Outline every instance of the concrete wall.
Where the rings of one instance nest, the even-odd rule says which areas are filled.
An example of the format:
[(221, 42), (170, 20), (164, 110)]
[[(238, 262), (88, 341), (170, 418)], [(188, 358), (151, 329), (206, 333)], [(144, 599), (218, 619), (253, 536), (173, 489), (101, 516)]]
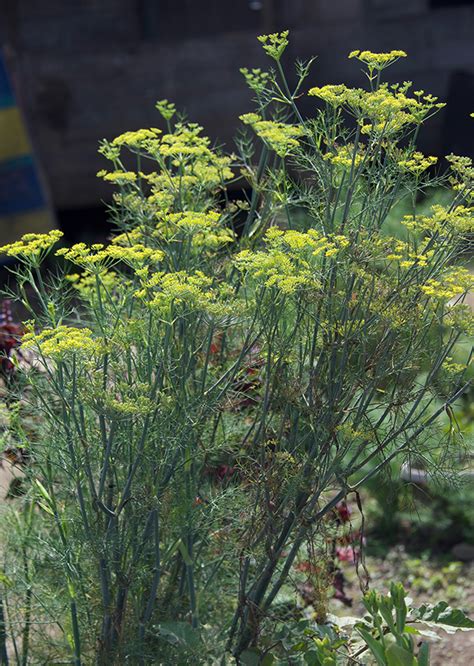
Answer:
[[(124, 130), (158, 124), (154, 100), (167, 97), (186, 109), (190, 118), (204, 125), (208, 134), (230, 145), (238, 114), (250, 110), (250, 96), (238, 71), (241, 66), (268, 66), (255, 36), (260, 33), (290, 27), (291, 41), (287, 61), (319, 54), (309, 85), (340, 81), (361, 85), (364, 81), (356, 62), (345, 59), (349, 50), (360, 48), (375, 50), (405, 49), (411, 57), (398, 63), (393, 75), (401, 80), (412, 79), (420, 87), (445, 99), (449, 96), (452, 109), (433, 121), (421, 137), (424, 150), (440, 154), (454, 147), (459, 151), (474, 152), (471, 121), (467, 116), (474, 108), (473, 91), (474, 73), (474, 4), (465, 0), (452, 0), (447, 7), (433, 9), (433, 0), (263, 0), (259, 3), (239, 0), (0, 0), (1, 31), (15, 83), (57, 208), (90, 206), (110, 196), (110, 191), (94, 174), (105, 165), (96, 151), (99, 138), (111, 138)], [(311, 113), (311, 100), (304, 107)]]

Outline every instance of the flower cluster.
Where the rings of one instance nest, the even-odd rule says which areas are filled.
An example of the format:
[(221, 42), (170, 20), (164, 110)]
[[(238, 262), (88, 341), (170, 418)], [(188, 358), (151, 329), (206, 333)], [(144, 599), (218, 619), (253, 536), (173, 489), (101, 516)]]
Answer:
[(437, 157), (429, 156), (424, 156), (420, 151), (416, 151), (411, 155), (398, 161), (398, 165), (404, 170), (412, 173), (418, 176), (429, 168), (437, 163), (438, 159)]
[(336, 235), (331, 237), (321, 236), (314, 228), (305, 233), (294, 230), (283, 231), (277, 227), (272, 227), (267, 232), (265, 238), (267, 247), (265, 251), (256, 251), (244, 250), (237, 255), (235, 262), (238, 269), (249, 274), (256, 280), (263, 279), (263, 284), (267, 287), (275, 286), (285, 294), (292, 294), (302, 286), (312, 286), (318, 289), (319, 283), (316, 272), (317, 266), (315, 259), (320, 255), (330, 258), (336, 255), (343, 249), (349, 245), (349, 239), (342, 235)]
[(114, 271), (104, 269), (100, 274), (100, 279), (98, 282), (95, 275), (85, 272), (81, 274), (75, 273), (66, 275), (65, 278), (74, 288), (82, 299), (88, 303), (97, 304), (100, 297), (103, 301), (105, 297), (110, 298), (116, 294), (118, 286), (122, 287), (130, 283), (123, 275), (120, 276)]
[(147, 307), (157, 311), (163, 316), (170, 312), (171, 308), (181, 306), (188, 312), (197, 310), (207, 312), (211, 314), (223, 314), (224, 305), (220, 303), (218, 291), (212, 288), (213, 280), (200, 271), (190, 274), (185, 271), (170, 273), (159, 272), (149, 276), (148, 272), (142, 270), (137, 273), (141, 280), (141, 289), (135, 292), (135, 297), (143, 301)]
[(439, 300), (449, 300), (460, 297), (474, 287), (474, 275), (468, 270), (459, 266), (458, 268), (452, 268), (439, 279), (429, 279), (425, 284), (421, 286), (421, 291), (426, 295)]
[[(120, 186), (121, 191), (113, 196), (117, 209), (122, 211), (132, 219), (152, 220), (155, 214), (170, 211), (178, 202), (179, 208), (188, 207), (199, 208), (200, 204), (205, 204), (208, 197), (233, 178), (234, 174), (230, 167), (235, 157), (234, 155), (222, 155), (211, 149), (210, 139), (202, 134), (202, 127), (195, 123), (178, 122), (168, 133), (163, 134), (160, 129), (152, 128), (123, 133), (111, 142), (103, 141), (99, 150), (113, 165), (113, 170), (100, 170), (98, 176), (109, 182)], [(127, 170), (123, 165), (121, 159), (121, 151), (123, 147), (138, 155), (136, 172)], [(163, 100), (157, 103), (157, 107), (168, 122), (175, 110), (175, 105)], [(157, 171), (143, 171), (141, 166), (151, 160), (159, 167)]]
[(437, 98), (430, 95), (409, 97), (407, 93), (412, 83), (408, 82), (400, 86), (396, 85), (390, 86), (384, 82), (377, 89), (368, 91), (361, 89), (350, 88), (342, 84), (311, 88), (308, 94), (319, 98), (334, 108), (343, 107), (356, 118), (363, 134), (373, 134), (387, 137), (389, 135), (398, 133), (410, 124), (420, 125), (430, 112), (442, 108), (445, 104), (437, 102)]
[(104, 397), (103, 407), (109, 412), (126, 417), (142, 415), (146, 415), (154, 410), (155, 406), (148, 396), (134, 396), (133, 398), (125, 399), (118, 399), (106, 394)]
[(64, 325), (60, 325), (55, 328), (46, 328), (37, 334), (32, 330), (28, 330), (22, 338), (22, 349), (31, 349), (37, 351), (43, 356), (57, 359), (61, 359), (69, 354), (80, 354), (87, 357), (105, 352), (105, 345), (103, 340), (94, 338), (91, 330), (87, 328), (78, 328)]
[(454, 190), (459, 191), (465, 191), (471, 200), (474, 196), (474, 168), (472, 159), (466, 156), (459, 156), (452, 154), (446, 156), (446, 160), (450, 163), (452, 174), (450, 182)]
[(156, 108), (164, 119), (168, 121), (174, 116), (176, 112), (176, 108), (175, 104), (165, 99), (156, 102)]
[(462, 303), (458, 303), (449, 307), (445, 315), (445, 324), (450, 327), (451, 327), (469, 337), (474, 336), (474, 311), (469, 305)]
[(442, 365), (443, 370), (450, 375), (457, 375), (464, 372), (469, 366), (468, 365), (455, 362), (452, 357), (446, 357), (446, 358)]
[(0, 254), (4, 254), (20, 258), (32, 260), (36, 262), (43, 258), (60, 239), (64, 234), (58, 230), (53, 230), (46, 234), (26, 233), (20, 240), (0, 247)]
[(264, 51), (272, 58), (278, 62), (289, 43), (288, 39), (289, 31), (287, 30), (280, 33), (275, 33), (259, 36), (258, 40), (262, 43)]
[(360, 166), (364, 160), (365, 156), (365, 149), (362, 143), (356, 147), (352, 144), (347, 144), (342, 146), (337, 146), (332, 150), (324, 154), (323, 159), (343, 168), (344, 169), (356, 168)]
[(258, 68), (254, 68), (250, 70), (246, 68), (241, 68), (240, 72), (244, 77), (247, 84), (251, 89), (258, 93), (262, 92), (265, 88), (268, 83), (270, 78), (270, 74)]
[(391, 238), (383, 241), (383, 242), (391, 245), (390, 251), (385, 258), (390, 261), (394, 261), (398, 262), (401, 268), (410, 268), (416, 264), (418, 267), (426, 267), (434, 254), (434, 249), (422, 251), (413, 249), (409, 243), (404, 241)]
[(346, 236), (341, 234), (326, 236), (321, 235), (316, 229), (310, 229), (306, 232), (301, 232), (294, 230), (283, 230), (275, 226), (270, 228), (266, 234), (266, 242), (270, 248), (276, 248), (291, 251), (309, 251), (310, 255), (314, 257), (323, 254), (327, 257), (335, 256), (339, 251), (349, 246), (350, 242)]
[(406, 51), (398, 50), (394, 50), (384, 53), (374, 53), (370, 51), (353, 50), (348, 57), (350, 59), (355, 58), (367, 65), (368, 65), (369, 70), (375, 70), (380, 71), (397, 61), (398, 59), (407, 57)]
[(163, 135), (159, 151), (162, 156), (182, 159), (188, 157), (211, 157), (210, 144), (210, 138), (201, 135), (202, 127), (195, 123), (177, 123), (175, 132)]
[(126, 184), (133, 183), (137, 180), (137, 176), (135, 172), (116, 170), (118, 171), (108, 172), (105, 170), (101, 170), (97, 173), (97, 177), (101, 178), (106, 181), (115, 184), (122, 185)]
[(62, 248), (56, 252), (56, 256), (62, 256), (69, 261), (74, 264), (92, 272), (102, 271), (106, 267), (118, 261), (122, 261), (131, 266), (141, 265), (144, 261), (159, 262), (164, 258), (164, 253), (160, 250), (137, 243), (133, 245), (125, 246), (114, 243), (107, 246), (99, 243), (89, 246), (84, 243), (78, 243), (69, 248)]
[(273, 150), (282, 158), (299, 146), (299, 141), (294, 137), (300, 137), (305, 133), (303, 128), (297, 125), (288, 124), (274, 121), (264, 120), (257, 114), (253, 113), (250, 113), (240, 116), (240, 120), (245, 124), (250, 125), (258, 136)]
[(406, 215), (402, 220), (402, 224), (408, 229), (412, 231), (419, 231), (431, 233), (438, 232), (448, 232), (458, 234), (471, 233), (474, 229), (474, 208), (466, 206), (460, 205), (452, 209), (448, 209), (441, 205), (436, 204), (431, 207), (432, 215)]
[(221, 214), (214, 211), (203, 212), (191, 211), (178, 213), (158, 214), (159, 221), (153, 235), (159, 238), (170, 240), (176, 239), (181, 240), (183, 234), (191, 239), (192, 245), (195, 247), (216, 249), (235, 240), (235, 234), (232, 230), (221, 225)]
[(134, 131), (128, 131), (113, 139), (112, 146), (120, 147), (125, 146), (131, 149), (148, 149), (150, 146), (155, 144), (160, 134), (162, 133), (160, 129), (156, 128), (151, 128), (147, 129), (141, 129)]

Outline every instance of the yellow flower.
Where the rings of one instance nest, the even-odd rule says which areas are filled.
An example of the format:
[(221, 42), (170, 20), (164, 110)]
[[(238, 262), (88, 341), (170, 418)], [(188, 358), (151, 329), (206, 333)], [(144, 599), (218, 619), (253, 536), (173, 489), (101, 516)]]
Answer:
[(132, 183), (136, 181), (137, 177), (136, 173), (128, 171), (120, 171), (108, 172), (105, 170), (101, 170), (97, 173), (97, 177), (99, 177), (106, 181), (118, 184)]
[(103, 339), (94, 339), (91, 329), (85, 328), (79, 328), (61, 325), (54, 328), (45, 328), (39, 334), (30, 329), (22, 338), (22, 348), (36, 350), (44, 356), (57, 359), (61, 359), (70, 354), (80, 354), (88, 357), (93, 354), (104, 353), (105, 349), (105, 345)]
[(112, 145), (120, 147), (122, 146), (126, 146), (130, 148), (137, 149), (149, 146), (148, 142), (150, 141), (154, 142), (159, 136), (162, 133), (160, 129), (156, 128), (150, 128), (148, 129), (142, 129), (134, 131), (129, 131), (122, 134), (117, 137), (112, 141)]
[(381, 84), (376, 90), (351, 89), (343, 85), (328, 85), (321, 87), (315, 87), (309, 90), (309, 95), (318, 97), (331, 106), (345, 108), (356, 118), (363, 134), (389, 135), (398, 133), (410, 124), (420, 124), (429, 113), (445, 105), (437, 102), (437, 98), (429, 95), (414, 97), (408, 97), (407, 93), (411, 83), (407, 82), (401, 86), (395, 85), (390, 87), (385, 83)]
[(280, 33), (276, 33), (259, 36), (257, 40), (262, 43), (264, 51), (275, 60), (279, 61), (289, 42), (288, 39), (289, 31), (287, 30)]
[(334, 151), (327, 152), (323, 157), (323, 159), (341, 167), (345, 169), (350, 169), (353, 165), (355, 169), (364, 161), (364, 148), (363, 144), (359, 144), (356, 151), (353, 144), (346, 144), (348, 145), (337, 147)]
[(404, 170), (412, 173), (418, 176), (429, 168), (437, 163), (438, 159), (437, 157), (429, 156), (425, 157), (420, 151), (416, 151), (410, 156), (408, 156), (404, 159), (398, 161), (398, 165)]
[(213, 280), (200, 271), (193, 273), (188, 273), (184, 271), (180, 271), (172, 273), (156, 272), (151, 277), (141, 272), (141, 289), (135, 292), (135, 297), (143, 301), (146, 306), (159, 312), (161, 316), (165, 316), (176, 306), (181, 307), (188, 311), (196, 310), (215, 315), (222, 315), (232, 311), (231, 305), (226, 306), (220, 299), (220, 291), (212, 288)]
[(156, 102), (155, 106), (165, 120), (170, 120), (176, 112), (176, 108), (174, 103), (169, 102), (165, 99)]
[(230, 229), (221, 226), (221, 214), (214, 211), (203, 212), (189, 211), (184, 212), (165, 214), (156, 214), (160, 219), (154, 235), (171, 241), (176, 238), (178, 242), (182, 242), (182, 237), (178, 233), (183, 232), (190, 237), (193, 247), (210, 248), (216, 248), (231, 242), (235, 239), (235, 233)]
[(453, 361), (452, 357), (446, 357), (445, 361), (442, 364), (442, 368), (450, 375), (456, 375), (464, 372), (469, 366), (465, 364), (461, 364)]
[(460, 235), (474, 231), (474, 207), (460, 205), (451, 210), (439, 204), (436, 204), (431, 207), (431, 216), (419, 215), (407, 215), (401, 220), (404, 226), (412, 231), (421, 231), (430, 233), (447, 231), (456, 234)]
[(240, 120), (246, 124), (251, 125), (257, 135), (273, 150), (281, 157), (283, 157), (291, 152), (295, 148), (299, 146), (299, 141), (295, 138), (304, 134), (304, 129), (297, 125), (286, 124), (279, 122), (262, 120), (256, 113), (249, 113), (240, 116)]
[(416, 251), (412, 248), (408, 242), (391, 238), (387, 238), (383, 243), (392, 249), (384, 258), (390, 261), (398, 261), (401, 268), (410, 268), (415, 265), (422, 267), (426, 266), (434, 254), (434, 250), (427, 250), (424, 252), (418, 250)]
[(438, 279), (429, 279), (425, 284), (421, 286), (421, 291), (426, 295), (439, 300), (450, 300), (461, 296), (474, 287), (474, 275), (466, 269), (458, 267), (450, 270)]
[(321, 236), (314, 228), (304, 232), (293, 230), (284, 231), (276, 227), (270, 227), (265, 236), (267, 248), (263, 251), (255, 251), (245, 250), (239, 253), (235, 260), (236, 267), (262, 283), (267, 287), (277, 287), (283, 294), (292, 294), (302, 287), (320, 287), (315, 271), (319, 261), (318, 256), (323, 255), (329, 258), (336, 255), (350, 243), (349, 239), (342, 235)]
[(48, 233), (44, 234), (29, 233), (24, 235), (20, 240), (0, 247), (0, 254), (6, 254), (10, 256), (38, 261), (48, 253), (52, 247), (64, 234), (58, 230), (53, 230)]
[[(102, 272), (115, 262), (122, 261), (134, 267), (146, 261), (158, 262), (162, 260), (164, 256), (163, 252), (154, 248), (146, 247), (142, 244), (138, 243), (128, 246), (113, 243), (107, 246), (100, 244), (95, 244), (89, 247), (84, 243), (78, 243), (69, 248), (63, 248), (57, 251), (55, 255), (62, 256), (72, 263), (94, 273)], [(119, 240), (123, 242), (123, 234)]]
[(308, 92), (309, 95), (318, 97), (331, 106), (341, 106), (347, 103), (352, 90), (343, 84), (332, 84), (330, 85), (326, 85), (322, 87), (313, 87)]
[(348, 59), (355, 58), (368, 65), (370, 69), (382, 70), (394, 63), (397, 59), (407, 57), (406, 51), (398, 50), (393, 50), (387, 53), (374, 53), (370, 51), (364, 51), (356, 50), (350, 53)]
[(256, 68), (249, 70), (246, 68), (241, 68), (240, 72), (244, 77), (248, 86), (256, 92), (261, 92), (265, 87), (269, 81), (270, 77), (269, 73), (259, 70), (261, 69)]

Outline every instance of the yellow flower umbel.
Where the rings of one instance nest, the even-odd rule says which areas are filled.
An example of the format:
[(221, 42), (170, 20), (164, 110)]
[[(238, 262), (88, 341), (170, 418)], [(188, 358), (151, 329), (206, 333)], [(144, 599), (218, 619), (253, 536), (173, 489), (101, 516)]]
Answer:
[(113, 139), (112, 144), (114, 146), (120, 147), (125, 146), (134, 149), (148, 149), (152, 146), (155, 146), (162, 131), (157, 128), (151, 128), (147, 129), (141, 129), (134, 131), (129, 131), (124, 133)]
[(102, 300), (116, 296), (123, 287), (127, 286), (131, 283), (122, 275), (119, 276), (116, 272), (104, 270), (100, 275), (100, 279), (98, 282), (95, 275), (85, 272), (81, 274), (74, 273), (66, 275), (65, 278), (74, 288), (82, 299), (88, 303), (96, 305)]
[(431, 207), (431, 215), (408, 215), (404, 216), (402, 223), (406, 228), (412, 231), (431, 234), (436, 232), (444, 234), (450, 233), (458, 236), (474, 231), (474, 207), (460, 205), (451, 210), (439, 204), (436, 204)]
[(354, 91), (343, 84), (329, 84), (324, 86), (311, 88), (308, 92), (309, 95), (317, 97), (321, 99), (329, 105), (335, 107), (340, 107), (348, 105)]
[(334, 108), (342, 108), (356, 118), (362, 134), (369, 135), (374, 138), (388, 138), (398, 134), (408, 126), (421, 124), (427, 116), (442, 108), (445, 104), (437, 102), (437, 98), (430, 95), (423, 95), (422, 91), (410, 98), (407, 93), (412, 84), (408, 81), (401, 86), (397, 85), (390, 86), (386, 82), (372, 90), (355, 89), (349, 88), (344, 85), (329, 85), (311, 88), (308, 94), (319, 98)]
[(419, 248), (416, 250), (407, 242), (400, 240), (390, 238), (383, 242), (389, 246), (391, 246), (390, 251), (385, 258), (390, 261), (398, 262), (400, 268), (408, 269), (415, 265), (419, 267), (425, 267), (433, 256), (434, 254), (434, 250), (429, 250), (423, 251)]
[(406, 51), (398, 50), (394, 50), (384, 53), (374, 53), (370, 51), (365, 51), (355, 50), (350, 53), (348, 57), (350, 59), (355, 58), (367, 65), (370, 72), (375, 70), (380, 71), (391, 65), (399, 59), (407, 57)]
[(304, 133), (303, 128), (297, 125), (288, 124), (280, 122), (263, 120), (258, 114), (251, 113), (240, 116), (240, 120), (245, 124), (250, 125), (258, 136), (273, 150), (281, 157), (284, 157), (290, 153), (299, 146), (299, 141), (294, 137), (301, 137)]
[(95, 339), (93, 337), (92, 331), (87, 328), (79, 328), (61, 325), (54, 328), (45, 328), (39, 333), (30, 330), (22, 337), (22, 348), (36, 351), (45, 357), (60, 360), (71, 354), (78, 354), (88, 357), (95, 354), (104, 352), (104, 341)]
[(452, 154), (446, 156), (446, 160), (450, 163), (452, 175), (449, 180), (455, 191), (464, 192), (469, 199), (474, 199), (474, 166), (471, 158), (464, 156), (459, 156)]
[(250, 70), (246, 68), (241, 68), (240, 72), (244, 77), (247, 84), (251, 89), (258, 93), (262, 92), (265, 88), (269, 82), (270, 78), (270, 74), (257, 68)]
[(135, 292), (135, 297), (142, 301), (146, 307), (156, 311), (163, 317), (167, 317), (178, 308), (181, 314), (196, 311), (201, 311), (213, 315), (226, 315), (230, 310), (220, 299), (220, 292), (212, 287), (213, 280), (200, 271), (193, 273), (182, 271), (171, 273), (158, 272), (149, 277), (147, 271), (141, 270), (136, 273), (141, 281), (141, 289)]
[(71, 248), (62, 248), (56, 252), (56, 256), (63, 256), (65, 259), (91, 273), (99, 274), (103, 272), (119, 261), (121, 261), (133, 267), (141, 266), (146, 262), (159, 262), (164, 258), (164, 253), (160, 250), (143, 246), (145, 245), (139, 243), (128, 246), (129, 247), (113, 243), (107, 246), (100, 244), (95, 244), (88, 246), (84, 243), (74, 244)]
[(330, 162), (335, 165), (339, 166), (344, 169), (349, 169), (352, 167), (356, 168), (360, 166), (364, 160), (365, 154), (365, 148), (362, 143), (357, 146), (357, 151), (353, 144), (348, 144), (344, 146), (337, 147), (332, 151), (328, 151), (323, 157), (324, 160)]
[[(210, 195), (224, 186), (225, 182), (232, 179), (234, 175), (230, 167), (235, 157), (231, 155), (223, 155), (211, 149), (210, 139), (202, 134), (202, 127), (195, 123), (178, 122), (172, 128), (170, 120), (175, 111), (175, 105), (164, 100), (156, 105), (168, 124), (168, 132), (163, 134), (158, 128), (143, 129), (122, 134), (111, 142), (103, 141), (99, 152), (112, 162), (113, 168), (109, 171), (103, 170), (98, 173), (104, 180), (120, 187), (120, 192), (114, 195), (115, 206), (133, 220), (151, 221), (156, 214), (171, 211), (175, 205), (180, 209), (191, 207), (198, 209), (207, 204)], [(136, 158), (136, 171), (125, 169), (122, 160), (122, 152), (130, 151)], [(149, 171), (143, 167), (155, 164), (155, 171)]]
[(175, 104), (165, 99), (156, 102), (156, 108), (164, 119), (168, 122), (174, 116), (176, 112), (176, 108)]
[(438, 159), (437, 157), (429, 156), (424, 156), (420, 151), (415, 151), (412, 155), (408, 156), (398, 161), (398, 166), (403, 170), (412, 173), (418, 177), (425, 171), (437, 163)]
[(288, 45), (289, 41), (288, 42), (289, 31), (287, 30), (280, 33), (275, 33), (259, 36), (258, 40), (262, 43), (264, 51), (277, 62), (281, 59), (282, 54)]
[(164, 257), (164, 252), (151, 247), (147, 247), (142, 244), (135, 244), (128, 246), (122, 246), (114, 244), (111, 244), (104, 250), (110, 258), (116, 261), (121, 261), (132, 267), (142, 266), (145, 262), (160, 263)]
[(20, 240), (0, 247), (0, 254), (4, 254), (24, 260), (37, 265), (41, 262), (63, 235), (61, 231), (57, 230), (53, 230), (48, 233), (42, 234), (29, 233), (24, 235)]
[(180, 243), (186, 238), (190, 239), (192, 247), (215, 249), (234, 241), (235, 237), (235, 233), (230, 229), (222, 226), (220, 221), (222, 217), (220, 213), (213, 211), (203, 212), (189, 211), (178, 213), (173, 213), (158, 215), (160, 220), (153, 235), (166, 240), (171, 241), (175, 240)]
[(406, 52), (401, 50), (393, 50), (389, 52), (377, 53), (366, 51), (355, 50), (350, 53), (348, 57), (350, 59), (355, 58), (367, 66), (367, 75), (372, 87), (375, 80), (375, 87), (378, 87), (382, 71), (393, 64), (401, 58), (407, 57)]
[(319, 281), (316, 276), (317, 259), (319, 255), (329, 258), (334, 257), (343, 249), (349, 245), (349, 241), (344, 235), (337, 235), (329, 237), (321, 236), (316, 230), (312, 229), (305, 233), (294, 230), (283, 231), (277, 227), (272, 227), (267, 232), (265, 238), (267, 248), (263, 251), (255, 251), (245, 250), (239, 253), (235, 259), (236, 267), (240, 270), (247, 273), (266, 287), (277, 287), (283, 294), (292, 294), (302, 287), (319, 287)]
[(105, 170), (101, 170), (97, 173), (97, 177), (101, 178), (105, 181), (120, 185), (135, 183), (137, 179), (136, 173), (128, 171), (122, 171), (118, 170), (113, 172), (108, 172)]
[(446, 357), (446, 358), (442, 365), (443, 370), (450, 375), (458, 375), (465, 372), (469, 365), (470, 364), (461, 364), (454, 361), (452, 357)]
[(421, 287), (421, 291), (426, 295), (438, 300), (447, 300), (456, 299), (461, 297), (474, 287), (474, 275), (467, 269), (459, 267), (451, 269), (444, 275), (438, 279), (430, 279)]

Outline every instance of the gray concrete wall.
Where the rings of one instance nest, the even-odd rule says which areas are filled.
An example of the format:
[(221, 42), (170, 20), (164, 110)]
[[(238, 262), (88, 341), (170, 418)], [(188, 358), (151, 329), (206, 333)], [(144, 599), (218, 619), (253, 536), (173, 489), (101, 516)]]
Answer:
[[(104, 165), (96, 151), (99, 138), (111, 138), (122, 131), (159, 123), (154, 106), (155, 99), (168, 98), (186, 109), (190, 118), (204, 125), (208, 135), (230, 145), (238, 114), (249, 110), (251, 97), (238, 71), (241, 66), (268, 66), (255, 36), (265, 30), (291, 28), (291, 43), (285, 62), (318, 54), (309, 86), (326, 82), (343, 82), (362, 85), (364, 79), (356, 62), (345, 59), (349, 51), (358, 48), (376, 50), (405, 49), (411, 57), (398, 63), (392, 74), (401, 80), (411, 79), (420, 87), (444, 99), (450, 94), (454, 105), (451, 117), (445, 112), (432, 122), (421, 137), (425, 151), (439, 153), (465, 135), (460, 124), (464, 106), (468, 133), (473, 122), (466, 117), (474, 108), (470, 84), (474, 79), (474, 4), (431, 9), (429, 0), (278, 0), (262, 2), (262, 10), (250, 10), (248, 0), (34, 0), (0, 1), (1, 32), (17, 90), (56, 206), (66, 208), (92, 205), (110, 196), (110, 189), (94, 176)], [(472, 130), (464, 151), (473, 151)], [(306, 101), (305, 110), (311, 112), (311, 100)]]

